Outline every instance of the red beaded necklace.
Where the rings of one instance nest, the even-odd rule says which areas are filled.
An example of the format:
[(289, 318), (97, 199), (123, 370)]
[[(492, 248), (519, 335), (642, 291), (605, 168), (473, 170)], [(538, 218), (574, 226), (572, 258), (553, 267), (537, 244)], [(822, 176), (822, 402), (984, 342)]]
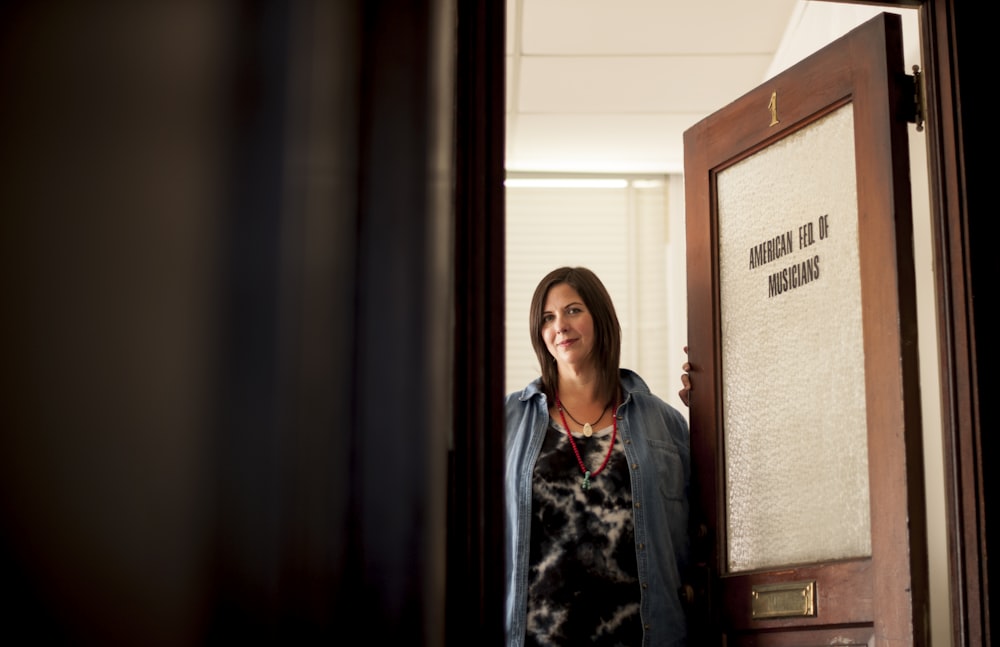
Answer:
[(563, 408), (557, 393), (555, 397), (557, 409), (559, 410), (563, 426), (566, 431), (568, 438), (581, 470), (585, 474), (581, 486), (583, 490), (588, 490), (591, 485), (590, 477), (595, 477), (604, 469), (608, 462), (614, 447), (617, 431), (617, 417), (615, 413), (617, 407), (617, 403), (612, 406), (613, 422), (613, 431), (607, 454), (599, 467), (593, 472), (587, 470), (566, 420)]

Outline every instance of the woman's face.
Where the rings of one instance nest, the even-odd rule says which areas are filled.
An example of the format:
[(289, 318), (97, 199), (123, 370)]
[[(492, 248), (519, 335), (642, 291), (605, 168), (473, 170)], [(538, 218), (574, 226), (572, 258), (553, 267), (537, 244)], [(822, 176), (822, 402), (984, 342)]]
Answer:
[(571, 365), (579, 367), (585, 365), (591, 358), (591, 353), (594, 347), (594, 327), (592, 315), (575, 289), (565, 283), (560, 283), (549, 289), (543, 308), (541, 334), (550, 354), (556, 359), (560, 366)]

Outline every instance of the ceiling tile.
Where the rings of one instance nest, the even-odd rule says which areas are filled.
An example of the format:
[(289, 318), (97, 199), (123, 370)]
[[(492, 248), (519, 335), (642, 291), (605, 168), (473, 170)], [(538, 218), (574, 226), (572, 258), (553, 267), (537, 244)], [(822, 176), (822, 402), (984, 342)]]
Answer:
[(589, 113), (708, 112), (719, 108), (763, 82), (772, 57), (767, 55), (712, 56), (627, 57), (522, 57), (517, 93), (518, 111), (525, 113)]
[(732, 52), (760, 54), (772, 53), (780, 39), (798, 0), (614, 0), (522, 0), (521, 54), (534, 54), (714, 54)]

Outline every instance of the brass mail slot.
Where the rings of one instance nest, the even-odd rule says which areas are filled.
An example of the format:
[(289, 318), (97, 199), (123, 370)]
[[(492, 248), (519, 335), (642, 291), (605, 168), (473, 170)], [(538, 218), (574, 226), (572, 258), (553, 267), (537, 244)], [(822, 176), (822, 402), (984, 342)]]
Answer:
[(771, 618), (815, 616), (815, 594), (816, 590), (815, 581), (801, 581), (766, 585), (755, 585), (752, 590), (751, 597), (752, 619), (766, 619)]

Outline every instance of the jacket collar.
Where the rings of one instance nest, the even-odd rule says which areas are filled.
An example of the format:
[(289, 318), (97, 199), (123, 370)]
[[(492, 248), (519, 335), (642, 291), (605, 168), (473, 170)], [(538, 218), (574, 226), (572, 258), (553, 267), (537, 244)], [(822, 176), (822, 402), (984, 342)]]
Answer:
[[(626, 395), (623, 401), (627, 402), (633, 393), (644, 394), (650, 394), (648, 386), (642, 378), (636, 373), (629, 369), (619, 368), (621, 384)], [(523, 389), (519, 397), (520, 401), (527, 401), (537, 396), (544, 400), (545, 396), (541, 389), (541, 380), (540, 377), (534, 380)]]

